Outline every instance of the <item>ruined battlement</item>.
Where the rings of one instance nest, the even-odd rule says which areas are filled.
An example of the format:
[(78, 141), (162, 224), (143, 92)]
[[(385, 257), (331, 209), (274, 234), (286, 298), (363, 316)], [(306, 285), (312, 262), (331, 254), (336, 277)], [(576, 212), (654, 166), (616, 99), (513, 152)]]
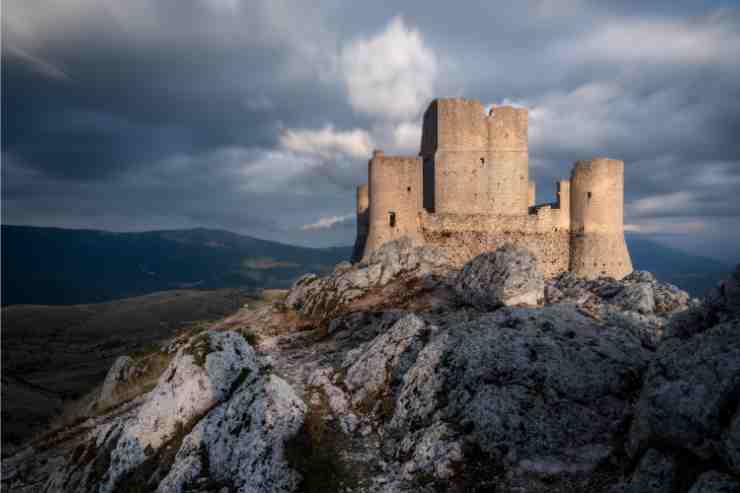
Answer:
[(368, 165), (367, 203), (358, 188), (358, 233), (354, 259), (367, 255), (384, 243), (404, 236), (419, 244), (431, 244), (444, 248), (455, 262), (462, 263), (483, 252), (493, 250), (505, 243), (515, 243), (527, 247), (534, 253), (543, 272), (551, 277), (569, 269), (587, 278), (606, 274), (619, 279), (633, 270), (623, 233), (623, 161), (605, 158), (576, 161), (569, 179), (556, 182), (557, 193), (554, 202), (537, 204), (535, 183), (529, 179), (528, 152), (528, 109), (510, 106), (493, 106), (488, 113), (479, 101), (460, 98), (442, 98), (432, 101), (424, 114), (419, 156), (387, 156), (380, 150), (374, 151)]

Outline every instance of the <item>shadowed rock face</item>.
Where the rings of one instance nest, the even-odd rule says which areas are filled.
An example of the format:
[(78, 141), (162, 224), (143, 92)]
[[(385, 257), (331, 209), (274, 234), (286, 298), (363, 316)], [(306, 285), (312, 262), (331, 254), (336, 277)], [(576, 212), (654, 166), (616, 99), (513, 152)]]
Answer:
[(536, 306), (544, 300), (544, 276), (536, 269), (537, 262), (534, 256), (524, 248), (511, 245), (505, 245), (494, 252), (484, 253), (474, 258), (465, 265), (454, 281), (454, 288), (457, 294), (466, 302), (481, 310), (490, 310), (506, 305), (529, 305)]
[[(277, 302), (254, 318), (247, 307), (229, 319), (249, 320), (252, 346), (238, 332), (213, 330), (177, 339), (163, 349), (174, 357), (150, 392), (27, 447), (3, 462), (3, 486), (12, 491), (102, 491), (231, 491), (248, 492), (337, 491), (362, 492), (510, 491), (533, 492), (731, 492), (740, 490), (740, 316), (736, 302), (738, 273), (701, 304), (673, 286), (658, 283), (649, 273), (637, 272), (620, 281), (607, 278), (584, 280), (567, 273), (544, 284), (544, 307), (463, 304), (455, 288), (459, 275), (410, 246), (395, 245), (374, 263), (338, 266), (330, 276), (296, 284), (285, 305)], [(274, 321), (300, 316), (310, 306), (306, 313), (315, 329), (275, 335)], [(328, 300), (337, 299), (349, 284), (361, 292), (333, 309)], [(125, 358), (110, 371), (110, 382), (117, 382), (128, 370)], [(434, 281), (407, 299), (399, 295), (407, 286), (424, 284), (430, 277)], [(366, 277), (369, 269), (379, 270), (376, 284), (347, 280)], [(418, 309), (418, 299), (432, 292), (435, 302)], [(329, 294), (306, 287), (314, 283), (330, 288)], [(496, 264), (496, 256), (480, 260), (486, 268)], [(504, 266), (500, 272), (517, 272), (515, 266)]]

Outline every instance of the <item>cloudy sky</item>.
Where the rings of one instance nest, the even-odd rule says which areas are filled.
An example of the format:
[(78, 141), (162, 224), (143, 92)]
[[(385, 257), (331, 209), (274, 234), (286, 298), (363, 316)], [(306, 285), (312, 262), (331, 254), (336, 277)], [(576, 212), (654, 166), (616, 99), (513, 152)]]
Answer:
[(508, 102), (530, 107), (530, 173), (537, 180), (539, 202), (552, 200), (554, 179), (567, 176), (574, 160), (604, 155), (626, 161), (626, 221), (629, 229), (676, 247), (729, 261), (740, 259), (740, 9), (731, 2), (664, 1), (587, 1), (475, 2), (316, 2), (266, 0), (6, 0), (2, 14), (2, 223), (110, 229), (119, 231), (196, 227), (222, 228), (259, 237), (312, 246), (351, 244), (354, 233), (354, 186), (365, 181), (367, 159), (373, 148), (412, 154), (418, 151), (420, 114), (433, 97), (460, 96), (479, 99), (485, 104)]

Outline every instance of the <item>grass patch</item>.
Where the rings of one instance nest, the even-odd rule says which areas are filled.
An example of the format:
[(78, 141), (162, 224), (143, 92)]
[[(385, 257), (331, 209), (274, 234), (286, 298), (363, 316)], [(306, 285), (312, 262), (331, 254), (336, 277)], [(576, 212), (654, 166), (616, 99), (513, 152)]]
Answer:
[(327, 399), (323, 392), (319, 392), (321, 400), (319, 405), (310, 405), (302, 426), (298, 433), (286, 443), (286, 448), (285, 452), (288, 463), (302, 475), (302, 481), (297, 491), (303, 493), (317, 493), (341, 491), (347, 486), (356, 484), (358, 478), (341, 459), (342, 451), (348, 447), (348, 439), (338, 428), (336, 420), (329, 420), (325, 419), (330, 413)]
[(215, 350), (211, 347), (209, 333), (201, 333), (194, 337), (185, 349), (183, 353), (192, 355), (194, 359), (195, 364), (201, 367), (205, 367), (207, 355)]

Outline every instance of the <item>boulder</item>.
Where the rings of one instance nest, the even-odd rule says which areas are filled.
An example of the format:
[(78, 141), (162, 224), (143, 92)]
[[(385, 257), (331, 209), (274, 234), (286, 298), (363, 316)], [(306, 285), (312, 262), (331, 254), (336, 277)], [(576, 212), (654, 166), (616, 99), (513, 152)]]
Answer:
[[(269, 492), (294, 490), (300, 480), (300, 475), (289, 466), (285, 457), (285, 444), (302, 426), (306, 407), (290, 386), (278, 377), (264, 374), (253, 350), (242, 336), (236, 333), (211, 331), (198, 334), (182, 345), (152, 391), (139, 397), (116, 412), (84, 425), (89, 431), (70, 454), (38, 458), (38, 463), (22, 466), (43, 472), (44, 492), (67, 492), (160, 491), (164, 492), (205, 491), (226, 487), (231, 491)], [(4, 463), (4, 475), (22, 483), (27, 474), (24, 470)], [(121, 359), (110, 375), (121, 375), (129, 363)], [(36, 457), (36, 451), (30, 448), (30, 457)]]
[(654, 313), (656, 306), (653, 287), (650, 283), (646, 282), (638, 282), (640, 283), (628, 284), (621, 289), (610, 301), (614, 305), (625, 311), (630, 311), (639, 313), (646, 315)]
[(740, 493), (740, 481), (726, 474), (723, 474), (715, 471), (711, 471), (701, 475), (694, 484), (689, 491), (689, 493)]
[(605, 326), (580, 314), (571, 305), (558, 305), (541, 308), (504, 308), (431, 335), (429, 342), (413, 358), (413, 363), (401, 377), (393, 406), (392, 418), (386, 424), (385, 437), (400, 437), (390, 454), (405, 458), (401, 466), (407, 475), (415, 471), (464, 489), (466, 479), (476, 484), (495, 484), (504, 491), (560, 491), (568, 485), (586, 485), (600, 464), (618, 457), (619, 451), (614, 448), (632, 414), (632, 402), (639, 390), (641, 373), (647, 365), (649, 356), (636, 336), (615, 327)]
[(625, 489), (625, 493), (672, 493), (674, 491), (674, 486), (676, 471), (676, 465), (674, 459), (670, 456), (653, 449), (649, 449), (643, 456), (639, 463), (637, 468)]
[(298, 311), (306, 317), (329, 320), (339, 314), (346, 305), (364, 296), (371, 290), (385, 287), (395, 281), (403, 281), (413, 279), (444, 278), (452, 266), (445, 252), (430, 246), (417, 246), (409, 239), (404, 237), (398, 240), (387, 242), (361, 262), (352, 266), (346, 263), (339, 264), (329, 276), (321, 277), (311, 274), (304, 275), (295, 282), (285, 302), (287, 306)]
[(484, 253), (467, 262), (454, 281), (454, 290), (463, 301), (483, 311), (492, 310), (505, 305), (539, 305), (544, 299), (544, 276), (537, 270), (535, 257), (527, 249), (507, 244), (493, 252)]
[(133, 372), (134, 360), (128, 356), (120, 356), (114, 362), (106, 376), (95, 404), (98, 409), (104, 409), (117, 403), (120, 392), (122, 386), (124, 386), (131, 376)]

